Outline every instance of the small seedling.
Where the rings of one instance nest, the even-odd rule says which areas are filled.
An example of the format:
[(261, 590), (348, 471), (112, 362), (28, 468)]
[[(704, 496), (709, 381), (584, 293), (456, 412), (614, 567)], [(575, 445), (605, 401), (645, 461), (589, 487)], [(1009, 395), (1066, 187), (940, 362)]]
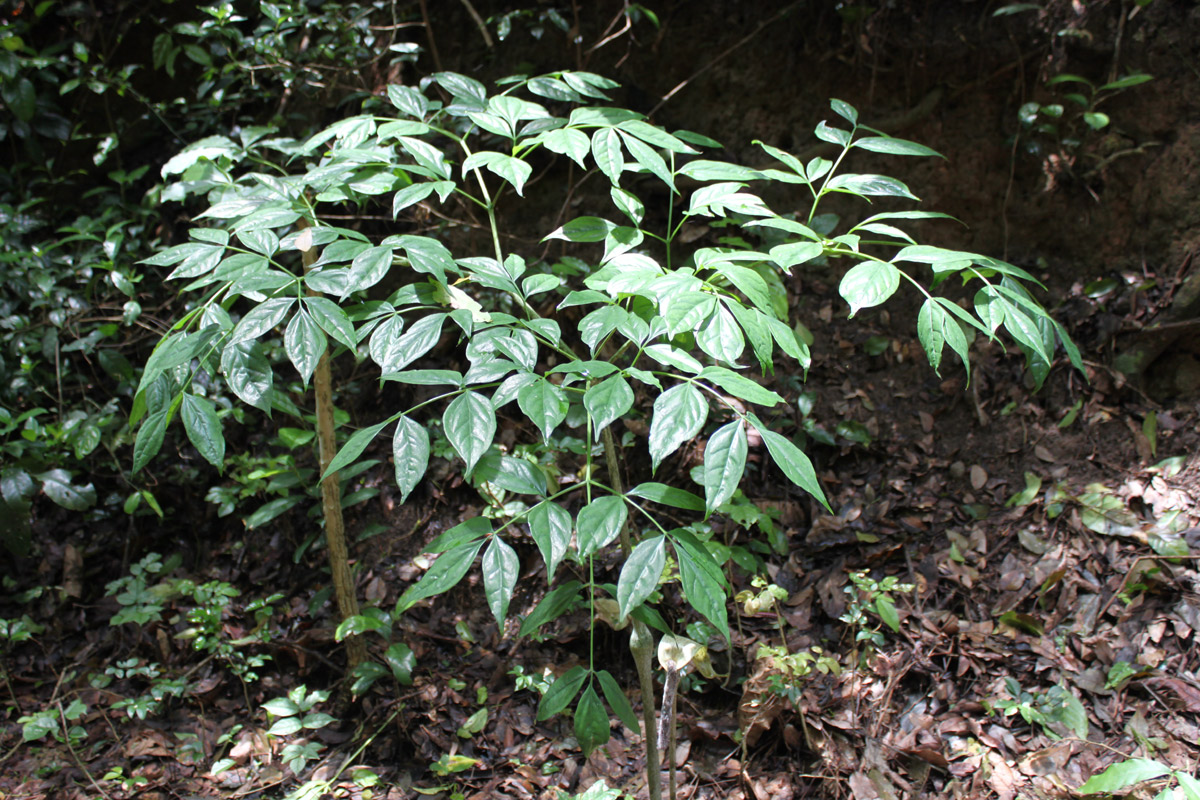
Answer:
[(1061, 737), (1053, 728), (1061, 726), (1081, 739), (1086, 739), (1089, 725), (1086, 711), (1079, 699), (1060, 683), (1043, 692), (1033, 693), (1026, 691), (1015, 678), (1007, 677), (1004, 683), (1009, 697), (990, 704), (992, 709), (1002, 712), (1006, 718), (1019, 714), (1026, 723), (1039, 725), (1048, 736), (1054, 739)]

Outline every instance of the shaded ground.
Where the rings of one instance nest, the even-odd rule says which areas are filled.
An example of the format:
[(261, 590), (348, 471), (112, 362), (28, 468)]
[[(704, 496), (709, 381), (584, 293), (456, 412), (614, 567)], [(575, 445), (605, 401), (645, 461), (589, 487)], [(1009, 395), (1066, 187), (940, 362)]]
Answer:
[[(1064, 796), (1123, 752), (1194, 771), (1200, 738), (1200, 582), (1196, 503), (1200, 496), (1195, 349), (1184, 334), (1146, 374), (1132, 381), (1104, 366), (1143, 326), (1162, 317), (1190, 272), (1200, 206), (1192, 173), (1197, 155), (1197, 8), (1159, 0), (1118, 30), (1118, 4), (1098, 4), (1089, 18), (993, 19), (985, 7), (930, 5), (925, 17), (882, 12), (845, 24), (829, 9), (760, 26), (760, 9), (667, 9), (660, 38), (587, 66), (625, 78), (631, 105), (647, 112), (682, 81), (690, 81), (655, 113), (656, 122), (716, 135), (745, 163), (760, 163), (754, 137), (799, 151), (833, 95), (880, 116), (902, 115), (940, 86), (938, 103), (903, 131), (948, 155), (900, 175), (933, 207), (957, 214), (969, 228), (937, 227), (937, 241), (1007, 256), (1044, 276), (1089, 365), (1087, 380), (1058, 366), (1039, 395), (1028, 395), (1017, 356), (978, 341), (973, 379), (948, 362), (939, 378), (925, 364), (904, 302), (847, 324), (833, 274), (799, 274), (791, 287), (796, 315), (817, 335), (813, 368), (803, 386), (780, 374), (777, 389), (791, 400), (812, 392), (812, 410), (776, 420), (782, 431), (828, 437), (809, 447), (836, 515), (821, 514), (761, 461), (742, 487), (756, 506), (775, 513), (787, 548), (768, 558), (771, 580), (788, 592), (780, 613), (740, 614), (731, 647), (713, 642), (714, 661), (729, 677), (693, 686), (679, 706), (681, 795), (707, 798)], [(279, 797), (298, 783), (280, 760), (296, 736), (269, 742), (261, 704), (298, 686), (333, 688), (342, 668), (318, 553), (299, 552), (306, 535), (281, 524), (242, 547), (240, 526), (215, 519), (198, 496), (179, 503), (204, 521), (190, 529), (88, 531), (86, 552), (78, 518), (41, 518), (42, 555), (5, 594), (0, 617), (29, 614), (48, 631), (3, 653), (12, 712), (0, 721), (0, 797)], [(357, 704), (336, 695), (320, 707), (339, 720), (308, 737), (328, 746), (306, 778), (330, 780), (332, 796), (554, 797), (553, 787), (577, 792), (597, 779), (643, 794), (639, 739), (617, 726), (613, 742), (584, 761), (563, 718), (536, 722), (537, 691), (517, 687), (512, 671), (561, 673), (588, 652), (587, 617), (569, 616), (541, 643), (496, 630), (473, 572), (462, 589), (406, 615), (396, 627), (417, 658), (412, 685), (372, 690)], [(245, 685), (234, 672), (243, 655), (202, 656), (175, 635), (189, 627), (189, 599), (165, 596), (161, 623), (106, 625), (119, 606), (102, 589), (150, 550), (185, 553), (180, 576), (229, 582), (243, 591), (217, 628), (229, 642), (255, 633), (247, 601), (279, 592), (269, 643), (239, 644), (234, 652), (272, 656)], [(380, 522), (385, 530), (356, 545), (360, 596), (387, 609), (420, 572), (419, 550), (480, 503), (447, 466), (404, 507), (386, 485), (356, 529)], [(1116, 62), (1157, 76), (1106, 104), (1114, 128), (1067, 152), (1044, 141), (1012, 139), (1021, 103), (1052, 100), (1041, 70), (1086, 72), (1104, 81)], [(844, 622), (852, 569), (913, 584), (913, 592), (893, 592), (900, 623), (871, 646)], [(186, 679), (182, 695), (140, 721), (112, 704), (148, 691), (154, 680), (139, 674), (90, 679), (128, 657)], [(758, 643), (777, 643), (780, 616), (791, 653), (819, 645), (843, 670), (789, 681), (754, 656)], [(18, 717), (42, 708), (66, 718), (75, 699), (89, 709), (77, 720), (87, 739), (22, 745)], [(596, 648), (624, 686), (635, 683), (624, 634), (602, 630)], [(1004, 26), (1037, 24), (1047, 31), (1045, 49), (1020, 53)], [(544, 591), (544, 575), (532, 570), (522, 581), (512, 612), (526, 614)], [(479, 43), (446, 68), (506, 72)], [(453, 754), (479, 762), (441, 776), (430, 765)], [(1073, 24), (1092, 35), (1063, 46), (1052, 34)], [(467, 737), (457, 733), (484, 706), (487, 725)], [(525, 44), (539, 59), (572, 58)], [(730, 529), (731, 542), (764, 537)], [(233, 761), (219, 776), (210, 771), (222, 757)]]

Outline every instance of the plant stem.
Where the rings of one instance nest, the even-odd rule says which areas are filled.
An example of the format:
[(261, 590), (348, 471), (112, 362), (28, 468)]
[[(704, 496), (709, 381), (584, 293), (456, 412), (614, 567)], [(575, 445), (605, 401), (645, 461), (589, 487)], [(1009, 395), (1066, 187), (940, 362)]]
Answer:
[(676, 731), (675, 718), (678, 687), (680, 676), (680, 670), (667, 666), (663, 694), (661, 724), (658, 734), (658, 746), (663, 752), (668, 761), (668, 795), (671, 800), (676, 800)]
[[(340, 484), (337, 472), (325, 474), (337, 451), (334, 421), (330, 360), (328, 346), (321, 356), (314, 372), (314, 385), (321, 471), (325, 476), (321, 483), (322, 504), (330, 568), (340, 615), (342, 620), (358, 615), (359, 610), (349, 563), (340, 498)], [(365, 643), (360, 636), (346, 637), (347, 671), (352, 672), (367, 656)], [(316, 259), (316, 250), (311, 248), (302, 252), (303, 265), (306, 274)]]
[[(659, 749), (655, 733), (656, 727), (655, 700), (653, 690), (653, 667), (654, 641), (648, 627), (644, 622), (631, 617), (630, 649), (635, 661), (643, 707), (643, 722), (646, 753), (646, 773), (650, 800), (661, 800), (661, 782)], [(617, 495), (623, 494), (623, 483), (619, 468), (619, 462), (611, 427), (606, 425), (601, 435), (610, 482)], [(620, 546), (626, 560), (632, 551), (632, 544), (627, 521), (620, 531)]]

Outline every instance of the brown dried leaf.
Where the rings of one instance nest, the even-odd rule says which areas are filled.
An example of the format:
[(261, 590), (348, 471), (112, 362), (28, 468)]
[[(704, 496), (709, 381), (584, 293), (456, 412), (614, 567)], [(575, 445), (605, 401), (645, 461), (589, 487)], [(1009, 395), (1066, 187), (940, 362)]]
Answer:
[(970, 482), (972, 487), (976, 490), (981, 490), (986, 484), (989, 476), (985, 469), (978, 464), (970, 466)]

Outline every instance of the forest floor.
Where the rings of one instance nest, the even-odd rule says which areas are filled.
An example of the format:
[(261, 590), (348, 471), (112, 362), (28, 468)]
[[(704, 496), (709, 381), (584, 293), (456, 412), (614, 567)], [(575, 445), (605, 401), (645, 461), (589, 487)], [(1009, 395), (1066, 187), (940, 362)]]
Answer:
[[(1057, 366), (1039, 394), (1028, 393), (1017, 357), (981, 342), (971, 379), (945, 365), (940, 379), (926, 365), (901, 313), (851, 325), (833, 312), (833, 289), (814, 279), (807, 288), (829, 344), (818, 349), (806, 384), (775, 376), (790, 398), (810, 393), (779, 426), (804, 431), (835, 515), (802, 498), (761, 460), (743, 487), (754, 508), (771, 518), (782, 537), (766, 558), (768, 579), (787, 593), (780, 606), (736, 611), (732, 642), (709, 640), (719, 677), (687, 682), (678, 707), (679, 796), (699, 798), (1064, 796), (1123, 755), (1153, 758), (1174, 769), (1194, 771), (1200, 752), (1200, 585), (1196, 506), (1200, 415), (1190, 398), (1152, 399), (1104, 367), (1091, 365), (1085, 377)], [(51, 537), (56, 520), (42, 520), (42, 558), (6, 589), (0, 617), (23, 608), (46, 630), (4, 653), (8, 713), (0, 723), (0, 798), (89, 798), (279, 797), (300, 785), (314, 797), (556, 797), (596, 782), (645, 796), (641, 738), (617, 724), (611, 742), (584, 760), (563, 717), (537, 722), (538, 683), (588, 657), (588, 621), (583, 611), (561, 619), (539, 642), (497, 629), (473, 572), (456, 591), (402, 615), (395, 633), (415, 654), (411, 685), (380, 686), (349, 702), (320, 552), (297, 552), (305, 537), (283, 527), (257, 532), (253, 546), (210, 513), (206, 521), (150, 544), (185, 553), (189, 567), (172, 575), (239, 587), (207, 639), (187, 638), (199, 626), (194, 595), (101, 597), (100, 585), (130, 572), (117, 545), (129, 532), (92, 533), (93, 551), (75, 549), (70, 529)], [(483, 506), (446, 466), (442, 479), (400, 506), (386, 487), (350, 527), (383, 531), (354, 546), (360, 595), (384, 609), (421, 573), (420, 550), (437, 534)], [(333, 723), (302, 735), (270, 737), (264, 703), (300, 687), (333, 691), (315, 710), (331, 714)], [(1078, 292), (1058, 312), (1082, 340), (1101, 314), (1127, 304), (1118, 286), (1100, 299)], [(760, 645), (777, 645), (783, 635), (790, 653), (822, 652), (839, 662), (835, 671), (785, 675), (778, 661), (754, 658)], [(626, 634), (599, 626), (597, 655), (625, 687), (636, 684)], [(910, 584), (891, 590), (898, 629), (883, 625), (870, 595), (852, 588), (851, 571)], [(526, 614), (544, 593), (545, 572), (525, 574), (512, 611)], [(109, 625), (111, 616), (135, 601), (163, 606), (152, 622)], [(257, 632), (249, 603), (276, 593), (285, 599)], [(21, 742), (39, 712), (45, 731), (73, 728), (73, 736)], [(1149, 313), (1173, 291), (1168, 276), (1133, 308)], [(308, 742), (314, 745), (299, 781), (284, 763)], [(761, 530), (724, 530), (731, 544), (766, 539)], [(868, 614), (857, 625), (841, 621), (856, 601)], [(734, 589), (752, 589), (750, 575), (733, 570)], [(173, 697), (165, 679), (181, 681)]]

